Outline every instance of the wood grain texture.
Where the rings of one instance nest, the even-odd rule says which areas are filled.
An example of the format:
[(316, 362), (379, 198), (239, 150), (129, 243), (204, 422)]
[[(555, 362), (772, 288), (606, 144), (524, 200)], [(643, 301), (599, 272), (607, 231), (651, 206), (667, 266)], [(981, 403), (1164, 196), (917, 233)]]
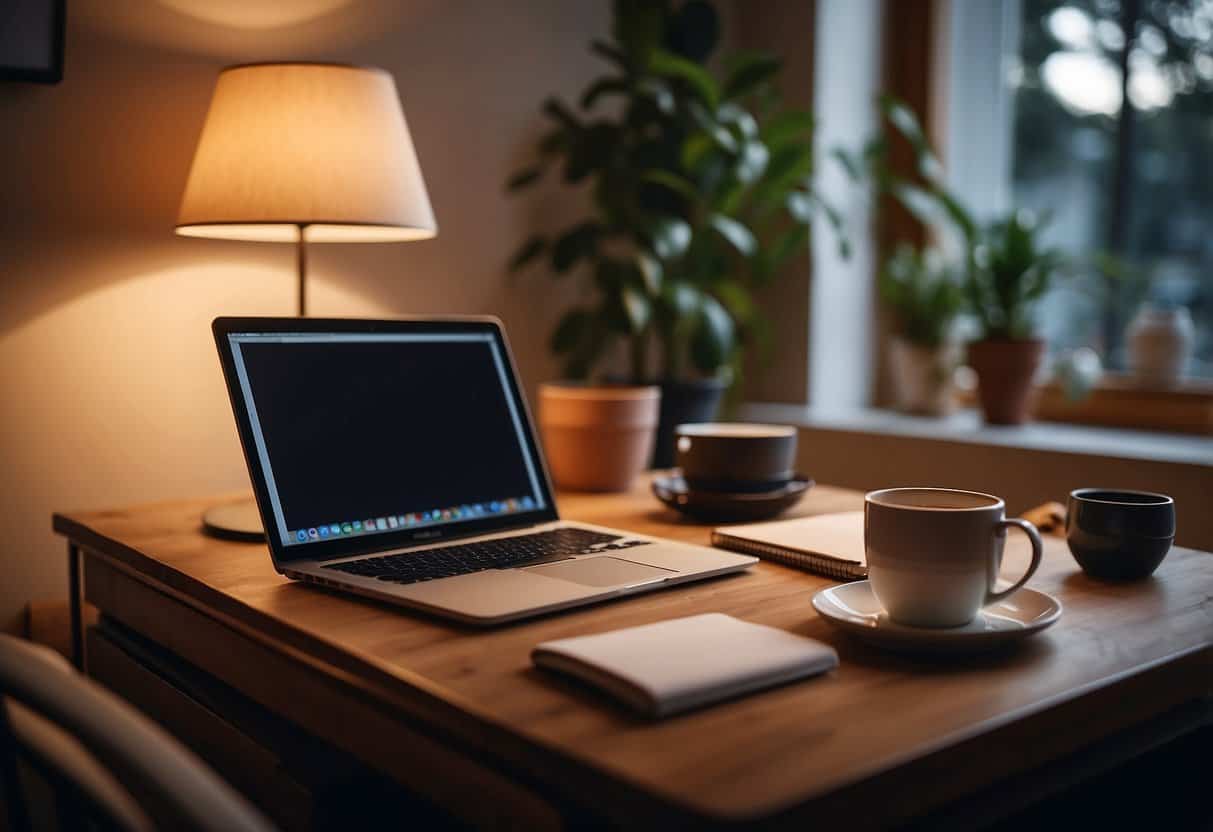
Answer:
[(1168, 431), (1213, 436), (1213, 384), (1200, 380), (1192, 380), (1170, 388), (1154, 388), (1142, 386), (1131, 377), (1122, 375), (1107, 375), (1087, 397), (1079, 401), (1071, 401), (1057, 382), (1040, 387), (1036, 418), (1047, 421), (1067, 422), (1129, 428)]
[[(219, 541), (202, 536), (198, 519), (207, 499), (122, 510), (55, 515), (55, 529), (84, 546), (86, 555), (159, 592), (169, 606), (140, 620), (138, 630), (153, 640), (169, 639), (171, 603), (224, 625), (195, 650), (234, 676), (241, 668), (223, 653), (222, 632), (257, 641), (262, 651), (310, 664), (320, 686), (355, 683), (368, 700), (515, 777), (582, 806), (594, 795), (617, 821), (639, 818), (734, 822), (762, 819), (792, 824), (839, 815), (863, 800), (870, 825), (910, 818), (1213, 691), (1213, 554), (1174, 549), (1153, 579), (1133, 585), (1105, 585), (1084, 577), (1058, 539), (1047, 540), (1043, 567), (1030, 585), (1060, 597), (1066, 611), (1058, 625), (1009, 652), (947, 663), (894, 656), (866, 648), (829, 629), (810, 607), (811, 594), (829, 583), (816, 576), (765, 563), (744, 574), (591, 607), (491, 631), (474, 630), (287, 581), (273, 571), (265, 546)], [(658, 723), (640, 721), (594, 693), (531, 668), (528, 651), (542, 641), (715, 610), (819, 639), (838, 648), (843, 663), (835, 673)], [(563, 517), (706, 544), (710, 527), (687, 524), (658, 506), (642, 485), (630, 494), (613, 496), (564, 495)], [(818, 486), (797, 511), (800, 515), (854, 509), (862, 505), (860, 493)], [(272, 683), (262, 681), (259, 691), (243, 691), (259, 701), (273, 698)], [(1007, 574), (1022, 568), (1021, 547), (1007, 555)], [(120, 592), (97, 604), (121, 606)], [(273, 664), (256, 671), (273, 675)]]

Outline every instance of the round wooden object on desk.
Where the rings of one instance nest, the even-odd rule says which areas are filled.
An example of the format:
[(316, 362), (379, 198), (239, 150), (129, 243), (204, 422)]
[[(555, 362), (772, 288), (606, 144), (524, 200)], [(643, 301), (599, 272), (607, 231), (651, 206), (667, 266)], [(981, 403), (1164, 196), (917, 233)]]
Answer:
[(252, 499), (238, 502), (223, 504), (211, 507), (203, 513), (203, 527), (207, 533), (220, 538), (251, 542), (260, 542), (266, 539), (264, 530), (257, 505)]

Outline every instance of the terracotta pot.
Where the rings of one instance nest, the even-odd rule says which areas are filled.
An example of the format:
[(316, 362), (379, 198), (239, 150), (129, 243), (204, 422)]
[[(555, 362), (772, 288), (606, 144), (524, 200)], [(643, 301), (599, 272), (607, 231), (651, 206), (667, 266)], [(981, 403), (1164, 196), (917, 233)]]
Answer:
[(906, 412), (937, 416), (947, 416), (955, 407), (953, 376), (961, 358), (961, 345), (955, 341), (935, 346), (923, 346), (895, 336), (889, 341), (889, 355), (895, 401), (898, 409)]
[(1035, 406), (1036, 392), (1033, 382), (1044, 355), (1045, 343), (1038, 339), (1019, 340), (987, 340), (970, 343), (968, 347), (968, 359), (978, 378), (978, 394), (986, 422), (992, 424), (1017, 425), (1028, 421)]
[(539, 392), (539, 423), (549, 469), (557, 486), (564, 489), (583, 491), (626, 491), (645, 467), (652, 453), (658, 420), (660, 392), (656, 386), (594, 386), (556, 383), (541, 385)]

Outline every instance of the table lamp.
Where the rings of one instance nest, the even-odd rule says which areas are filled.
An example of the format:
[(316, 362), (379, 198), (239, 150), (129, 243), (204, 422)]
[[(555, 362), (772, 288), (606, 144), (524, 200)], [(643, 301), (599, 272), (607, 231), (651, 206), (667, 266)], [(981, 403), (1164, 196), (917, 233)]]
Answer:
[[(232, 66), (220, 73), (188, 177), (175, 230), (179, 235), (239, 240), (295, 243), (298, 282), (297, 309), (300, 316), (307, 314), (306, 243), (396, 242), (432, 238), (438, 231), (392, 75), (380, 69), (328, 63), (278, 62)], [(254, 502), (216, 506), (203, 516), (206, 527), (215, 533), (258, 539), (264, 534)]]

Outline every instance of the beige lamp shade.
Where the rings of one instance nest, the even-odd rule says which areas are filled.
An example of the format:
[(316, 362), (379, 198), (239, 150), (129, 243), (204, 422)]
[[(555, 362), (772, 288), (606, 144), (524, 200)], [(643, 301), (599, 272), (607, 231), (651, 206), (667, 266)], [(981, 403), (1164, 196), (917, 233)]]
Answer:
[(298, 241), (302, 232), (308, 242), (387, 242), (428, 238), (436, 235), (437, 227), (392, 76), (382, 70), (333, 64), (277, 63), (229, 67), (220, 74), (188, 178), (176, 230), (181, 235), (247, 240)]

